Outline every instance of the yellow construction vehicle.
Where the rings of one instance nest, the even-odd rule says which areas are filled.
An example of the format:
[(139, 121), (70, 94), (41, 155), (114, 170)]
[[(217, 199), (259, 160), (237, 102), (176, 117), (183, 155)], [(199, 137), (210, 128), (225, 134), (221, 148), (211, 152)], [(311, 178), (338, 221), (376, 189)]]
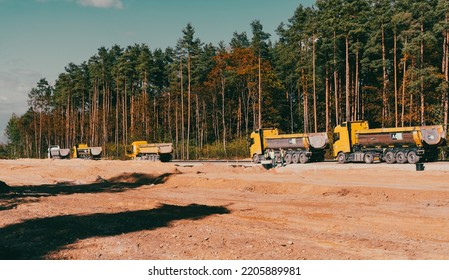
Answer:
[(323, 161), (324, 159), (325, 150), (328, 146), (328, 138), (326, 133), (285, 134), (279, 134), (278, 129), (269, 128), (271, 129), (260, 129), (251, 133), (250, 138), (251, 143), (250, 150), (250, 155), (254, 163), (263, 163), (267, 160), (265, 153), (269, 150), (273, 150), (276, 158), (276, 162), (280, 160), (280, 155), (281, 149), (285, 151), (284, 160), (285, 164), (298, 163), (306, 163), (310, 161)]
[(78, 144), (74, 146), (73, 145), (71, 156), (73, 158), (94, 159), (101, 159), (102, 151), (102, 147), (90, 147), (86, 144)]
[(369, 125), (367, 121), (353, 121), (343, 123), (335, 127), (333, 137), (333, 154), (339, 163), (352, 162), (362, 162), (371, 163), (376, 159), (390, 163), (416, 163), (420, 161), (436, 161), (438, 158), (438, 148), (446, 143), (445, 134), (442, 125), (426, 126), (403, 127), (397, 128), (387, 128), (369, 129)]
[(129, 145), (126, 146), (126, 156), (132, 159), (143, 160), (157, 161), (166, 162), (170, 161), (172, 159), (173, 145), (172, 143), (149, 143), (146, 141), (136, 141)]

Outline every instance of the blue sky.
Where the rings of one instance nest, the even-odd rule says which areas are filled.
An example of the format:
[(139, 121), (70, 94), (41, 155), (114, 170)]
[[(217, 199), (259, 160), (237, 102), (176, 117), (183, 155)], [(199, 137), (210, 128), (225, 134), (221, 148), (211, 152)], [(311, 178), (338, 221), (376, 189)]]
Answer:
[(275, 30), (281, 22), (287, 22), (299, 5), (312, 6), (316, 0), (0, 0), (0, 142), (5, 142), (4, 130), (12, 113), (23, 114), (27, 109), (27, 95), (31, 88), (35, 86), (40, 78), (45, 78), (52, 84), (70, 62), (79, 64), (93, 56), (101, 46), (108, 48), (115, 44), (125, 47), (129, 45), (147, 43), (151, 49), (173, 47), (182, 35), (182, 30), (190, 21), (195, 29), (195, 35), (203, 42), (216, 44), (220, 41), (229, 42), (234, 32), (246, 32), (250, 36), (250, 23), (257, 18), (264, 27), (264, 31), (272, 35), (272, 41), (276, 41)]

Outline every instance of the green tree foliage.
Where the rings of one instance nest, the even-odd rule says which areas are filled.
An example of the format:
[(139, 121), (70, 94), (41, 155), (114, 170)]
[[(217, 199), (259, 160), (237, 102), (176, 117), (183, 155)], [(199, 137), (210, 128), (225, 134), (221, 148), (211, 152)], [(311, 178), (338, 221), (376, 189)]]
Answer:
[(102, 146), (107, 157), (123, 157), (124, 146), (135, 140), (146, 140), (152, 142), (174, 142), (175, 157), (186, 159), (210, 157), (247, 157), (247, 136), (253, 130), (261, 127), (277, 127), (286, 132), (331, 131), (333, 127), (347, 120), (366, 119), (375, 127), (435, 124), (443, 124), (447, 129), (449, 102), (449, 6), (447, 0), (317, 0), (313, 7), (298, 6), (286, 23), (281, 23), (277, 30), (278, 40), (272, 43), (261, 22), (256, 20), (250, 23), (251, 35), (235, 32), (229, 43), (221, 42), (216, 46), (204, 43), (196, 37), (193, 25), (189, 23), (181, 32), (177, 45), (172, 48), (152, 50), (147, 44), (125, 46), (100, 47), (98, 52), (79, 65), (70, 62), (51, 87), (46, 79), (41, 79), (29, 93), (29, 109), (23, 116), (11, 115), (6, 132), (9, 142), (5, 148), (9, 157), (44, 157), (49, 144), (57, 144), (63, 147), (70, 147), (78, 143), (86, 143), (92, 146)]

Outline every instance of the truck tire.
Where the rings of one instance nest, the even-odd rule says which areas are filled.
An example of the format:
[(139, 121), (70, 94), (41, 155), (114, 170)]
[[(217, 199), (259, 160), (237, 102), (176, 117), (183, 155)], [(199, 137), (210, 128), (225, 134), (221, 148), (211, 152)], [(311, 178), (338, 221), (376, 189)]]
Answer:
[(309, 159), (305, 153), (301, 153), (299, 156), (299, 162), (302, 164), (304, 164), (308, 162), (309, 160)]
[(396, 159), (394, 153), (392, 151), (388, 151), (385, 155), (384, 157), (385, 161), (387, 164), (391, 164), (395, 163)]
[(409, 163), (414, 164), (418, 163), (420, 159), (420, 158), (415, 151), (410, 151), (407, 156), (407, 159)]
[(397, 163), (402, 164), (403, 164), (407, 162), (407, 158), (405, 154), (405, 152), (401, 151), (399, 151), (396, 155), (396, 159)]
[(260, 162), (260, 159), (258, 154), (254, 154), (252, 159), (253, 163), (257, 164), (258, 163)]
[(299, 155), (298, 153), (294, 153), (292, 156), (292, 162), (293, 164), (297, 164), (299, 161)]
[(364, 157), (364, 159), (365, 163), (370, 164), (372, 164), (374, 161), (374, 155), (371, 153), (366, 153)]
[(346, 162), (346, 157), (344, 153), (343, 152), (339, 152), (337, 156), (337, 159), (338, 163), (342, 164)]
[(292, 162), (292, 155), (291, 153), (287, 153), (285, 156), (284, 160), (286, 165), (291, 164)]

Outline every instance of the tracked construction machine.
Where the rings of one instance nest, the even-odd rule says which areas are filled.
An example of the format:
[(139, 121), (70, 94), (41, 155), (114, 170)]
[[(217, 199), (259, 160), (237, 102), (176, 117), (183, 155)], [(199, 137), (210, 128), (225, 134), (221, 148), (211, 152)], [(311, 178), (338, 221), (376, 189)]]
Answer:
[(172, 143), (149, 143), (146, 141), (136, 141), (129, 145), (126, 146), (126, 156), (131, 159), (144, 160), (156, 161), (167, 162), (172, 159), (173, 145)]
[(376, 159), (390, 163), (417, 163), (421, 161), (436, 161), (438, 158), (438, 148), (446, 143), (445, 134), (442, 125), (387, 128), (370, 129), (367, 121), (353, 121), (343, 123), (334, 129), (333, 142), (333, 154), (339, 163), (352, 162), (360, 162), (371, 163)]
[(324, 161), (325, 149), (328, 147), (329, 141), (326, 133), (315, 133), (293, 134), (280, 134), (278, 129), (260, 129), (251, 133), (250, 138), (251, 143), (250, 150), (250, 155), (254, 163), (262, 163), (268, 159), (265, 156), (267, 150), (273, 150), (276, 158), (277, 163), (280, 159), (280, 154), (282, 148), (285, 152), (284, 160), (285, 164), (292, 164)]

